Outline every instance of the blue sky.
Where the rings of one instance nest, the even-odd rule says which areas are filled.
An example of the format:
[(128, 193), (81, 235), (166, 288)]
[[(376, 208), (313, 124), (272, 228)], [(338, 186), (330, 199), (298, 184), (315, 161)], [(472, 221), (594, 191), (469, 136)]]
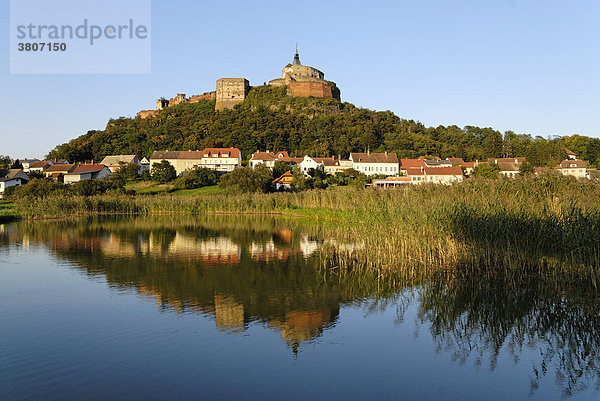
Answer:
[[(93, 129), (103, 129), (110, 117), (133, 116), (141, 109), (153, 109), (157, 97), (172, 97), (178, 92), (192, 95), (214, 90), (216, 79), (222, 77), (246, 77), (254, 86), (280, 76), (283, 66), (292, 60), (294, 47), (298, 42), (302, 64), (318, 67), (341, 88), (342, 100), (375, 110), (390, 110), (402, 118), (418, 120), (428, 126), (447, 125), (472, 125), (544, 136), (577, 134), (600, 137), (600, 1), (521, 1), (517, 0), (439, 1), (202, 1), (152, 2), (152, 55), (151, 74), (129, 75), (9, 75), (9, 29), (0, 30), (0, 89), (0, 153), (16, 157), (41, 157), (54, 147)], [(1, 0), (0, 25), (7, 27), (9, 23), (9, 0)]]

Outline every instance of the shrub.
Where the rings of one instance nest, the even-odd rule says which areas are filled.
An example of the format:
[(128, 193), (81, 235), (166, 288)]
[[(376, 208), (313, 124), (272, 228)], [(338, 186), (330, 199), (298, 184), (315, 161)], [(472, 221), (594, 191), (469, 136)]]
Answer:
[(194, 168), (186, 171), (182, 176), (177, 178), (174, 182), (175, 189), (191, 189), (200, 188), (206, 186), (216, 185), (219, 181), (220, 173), (215, 170), (197, 166)]
[(162, 160), (161, 162), (153, 164), (152, 171), (151, 175), (153, 180), (160, 183), (166, 183), (171, 181), (176, 178), (176, 171), (174, 167), (166, 160)]
[(218, 185), (229, 193), (259, 192), (266, 193), (272, 191), (272, 173), (269, 168), (263, 165), (259, 165), (254, 168), (248, 167), (244, 167), (238, 168), (233, 171), (222, 176)]

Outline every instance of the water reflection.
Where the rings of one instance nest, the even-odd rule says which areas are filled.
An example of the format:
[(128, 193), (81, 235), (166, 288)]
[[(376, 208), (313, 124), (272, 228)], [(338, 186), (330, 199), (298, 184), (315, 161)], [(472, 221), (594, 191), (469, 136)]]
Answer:
[[(153, 301), (161, 311), (200, 314), (211, 318), (219, 331), (233, 335), (245, 332), (253, 321), (276, 331), (296, 355), (305, 343), (309, 343), (337, 325), (341, 308), (350, 304), (370, 303), (367, 311), (376, 312), (389, 306), (405, 311), (411, 303), (417, 307), (417, 322), (430, 332), (434, 347), (457, 363), (495, 371), (501, 356), (510, 356), (517, 365), (524, 354), (535, 357), (529, 370), (531, 392), (535, 393), (544, 377), (552, 374), (564, 397), (592, 388), (598, 390), (600, 386), (600, 315), (597, 289), (586, 286), (567, 286), (551, 277), (536, 276), (525, 278), (490, 277), (467, 280), (432, 280), (426, 283), (410, 283), (383, 279), (373, 272), (355, 272), (339, 274), (319, 268), (319, 251), (324, 244), (332, 242), (325, 226), (303, 225), (297, 221), (255, 217), (206, 216), (201, 218), (183, 217), (90, 220), (81, 225), (56, 222), (20, 223), (0, 226), (0, 245), (17, 244), (23, 247), (44, 246), (60, 259), (69, 261), (74, 268), (93, 277), (101, 277), (114, 289), (134, 292), (139, 296)], [(399, 313), (398, 324), (406, 324)]]

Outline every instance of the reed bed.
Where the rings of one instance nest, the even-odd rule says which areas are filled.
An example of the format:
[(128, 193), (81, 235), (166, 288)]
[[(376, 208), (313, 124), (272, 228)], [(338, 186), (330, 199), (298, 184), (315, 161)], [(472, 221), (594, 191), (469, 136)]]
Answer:
[(232, 213), (281, 214), (308, 217), (332, 222), (330, 235), (336, 240), (322, 251), (322, 265), (345, 272), (356, 267), (375, 271), (382, 275), (393, 273), (415, 278), (441, 274), (449, 277), (473, 273), (494, 274), (498, 269), (516, 276), (525, 274), (575, 275), (596, 285), (600, 262), (600, 186), (591, 182), (558, 177), (535, 177), (515, 180), (472, 180), (449, 186), (423, 185), (392, 190), (343, 188), (296, 193), (221, 195), (191, 197), (147, 196), (48, 197), (43, 199), (20, 199), (16, 201), (16, 209), (25, 218), (65, 218), (84, 215), (190, 213)]

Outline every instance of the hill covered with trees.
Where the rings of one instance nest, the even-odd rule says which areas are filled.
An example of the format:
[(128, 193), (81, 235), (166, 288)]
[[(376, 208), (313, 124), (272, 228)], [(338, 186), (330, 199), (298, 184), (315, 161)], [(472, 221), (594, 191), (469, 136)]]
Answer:
[(526, 157), (535, 166), (554, 166), (566, 157), (565, 146), (593, 165), (600, 168), (600, 139), (576, 135), (546, 139), (509, 131), (502, 133), (491, 128), (447, 126), (427, 127), (421, 123), (400, 118), (389, 111), (373, 111), (331, 99), (286, 97), (285, 89), (262, 86), (253, 88), (245, 101), (232, 110), (214, 111), (214, 101), (186, 103), (164, 109), (155, 118), (125, 118), (111, 119), (104, 130), (94, 130), (57, 147), (48, 154), (48, 158), (65, 158), (72, 162), (101, 159), (105, 156), (115, 154), (135, 154), (139, 157), (149, 156), (154, 150), (194, 150), (206, 147), (238, 147), (247, 160), (256, 149), (288, 150), (291, 155), (304, 155), (323, 156), (340, 155), (344, 158), (354, 151), (395, 152), (402, 158), (413, 158), (423, 155), (446, 157), (461, 157), (467, 161), (482, 160), (491, 157)]

